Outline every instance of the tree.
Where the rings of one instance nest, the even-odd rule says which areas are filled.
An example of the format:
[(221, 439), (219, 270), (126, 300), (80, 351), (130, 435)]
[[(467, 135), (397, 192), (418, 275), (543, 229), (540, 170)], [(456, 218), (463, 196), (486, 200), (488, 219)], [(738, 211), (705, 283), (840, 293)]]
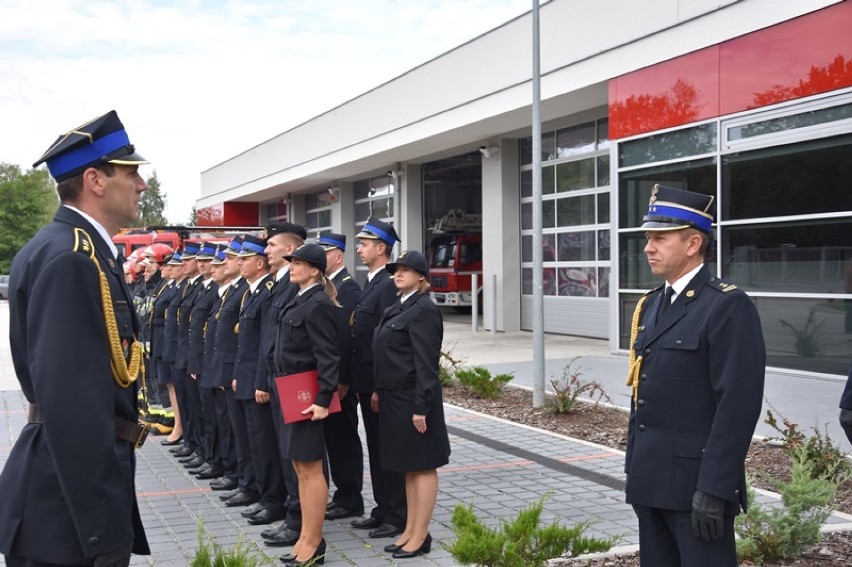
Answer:
[(139, 218), (132, 226), (139, 227), (165, 225), (168, 223), (164, 215), (164, 211), (167, 200), (167, 196), (161, 192), (160, 182), (157, 177), (156, 170), (147, 180), (148, 188), (142, 195), (139, 207)]
[(188, 225), (191, 226), (197, 226), (198, 219), (197, 210), (195, 206), (193, 206), (190, 213), (188, 221)]
[(49, 222), (58, 205), (58, 199), (53, 182), (46, 169), (33, 169), (23, 172), (19, 165), (0, 163), (0, 273), (8, 273), (14, 256), (21, 247), (43, 226)]

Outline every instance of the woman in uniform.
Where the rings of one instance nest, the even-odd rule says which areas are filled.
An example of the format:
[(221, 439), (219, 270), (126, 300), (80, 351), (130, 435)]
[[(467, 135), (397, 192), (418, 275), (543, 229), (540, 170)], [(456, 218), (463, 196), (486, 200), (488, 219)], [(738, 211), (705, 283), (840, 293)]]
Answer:
[(421, 252), (411, 251), (402, 253), (397, 261), (385, 267), (392, 274), (401, 300), (386, 310), (376, 330), (373, 343), (375, 376), (374, 410), (379, 414), (381, 468), (405, 473), (407, 515), (405, 528), (394, 544), (385, 547), (385, 551), (393, 553), (394, 558), (411, 558), (431, 551), (431, 538), (428, 529), (437, 498), (438, 486), (437, 468), (448, 463), (450, 452), (449, 440), (443, 413), (441, 384), (438, 375), (438, 369), (443, 330), (442, 316), (428, 294), (428, 263)]
[(322, 530), (328, 495), (328, 484), (323, 473), (322, 460), (325, 453), (324, 428), (323, 420), (327, 417), (332, 394), (337, 388), (339, 363), (336, 310), (338, 306), (334, 284), (325, 277), (326, 257), (324, 247), (311, 243), (302, 245), (284, 259), (290, 262), (290, 282), (299, 286), (299, 293), (281, 311), (278, 321), (278, 335), (274, 356), (278, 376), (294, 374), (316, 370), (318, 374), (319, 391), (314, 402), (303, 414), (311, 414), (310, 419), (286, 424), (283, 429), (286, 458), (291, 459), (298, 478), (302, 523), (300, 536), (291, 553), (280, 559), (288, 565), (301, 566), (313, 561), (323, 564), (326, 546)]

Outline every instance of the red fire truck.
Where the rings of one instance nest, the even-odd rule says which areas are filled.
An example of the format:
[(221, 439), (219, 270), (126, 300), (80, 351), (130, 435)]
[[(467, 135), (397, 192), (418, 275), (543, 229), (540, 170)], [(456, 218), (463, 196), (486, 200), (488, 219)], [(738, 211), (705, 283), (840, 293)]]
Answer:
[[(431, 241), (430, 282), (432, 299), (438, 306), (450, 306), (460, 311), (471, 307), (475, 297), (481, 302), (482, 278), (482, 251), (481, 216), (454, 209), (438, 220), (430, 230), (435, 234)], [(472, 290), (472, 274), (478, 274), (477, 290)]]
[(153, 226), (141, 228), (129, 228), (123, 229), (111, 239), (123, 252), (128, 258), (133, 250), (146, 247), (156, 242), (165, 243), (175, 249), (183, 245), (184, 240), (190, 240), (195, 242), (208, 241), (228, 241), (236, 234), (249, 233), (258, 234), (264, 229), (260, 227), (216, 227), (184, 226)]

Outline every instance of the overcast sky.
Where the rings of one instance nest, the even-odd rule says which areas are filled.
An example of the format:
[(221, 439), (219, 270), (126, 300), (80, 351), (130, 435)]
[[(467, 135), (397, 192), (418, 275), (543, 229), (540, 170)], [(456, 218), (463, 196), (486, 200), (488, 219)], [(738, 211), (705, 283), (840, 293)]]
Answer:
[(142, 172), (144, 176), (155, 170), (168, 198), (166, 214), (172, 222), (185, 222), (200, 191), (200, 172), (313, 117), (532, 9), (529, 0), (3, 0), (0, 21), (0, 161), (30, 167), (60, 134), (111, 109), (116, 109), (138, 151), (153, 163)]

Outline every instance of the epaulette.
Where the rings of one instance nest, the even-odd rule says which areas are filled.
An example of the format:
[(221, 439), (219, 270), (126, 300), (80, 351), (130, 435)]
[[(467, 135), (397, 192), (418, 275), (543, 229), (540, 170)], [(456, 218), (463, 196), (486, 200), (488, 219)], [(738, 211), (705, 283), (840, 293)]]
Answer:
[(269, 280), (268, 280), (265, 285), (268, 291), (271, 291), (274, 286), (274, 282)]
[(340, 281), (344, 282), (352, 279), (351, 276), (347, 275)]
[(85, 254), (93, 260), (95, 256), (95, 250), (91, 238), (87, 232), (79, 227), (74, 227), (74, 234), (75, 239), (73, 249), (71, 250)]
[(713, 277), (708, 280), (707, 285), (714, 289), (723, 293), (727, 293), (736, 289), (738, 289), (737, 285), (730, 282), (725, 281), (719, 278)]

